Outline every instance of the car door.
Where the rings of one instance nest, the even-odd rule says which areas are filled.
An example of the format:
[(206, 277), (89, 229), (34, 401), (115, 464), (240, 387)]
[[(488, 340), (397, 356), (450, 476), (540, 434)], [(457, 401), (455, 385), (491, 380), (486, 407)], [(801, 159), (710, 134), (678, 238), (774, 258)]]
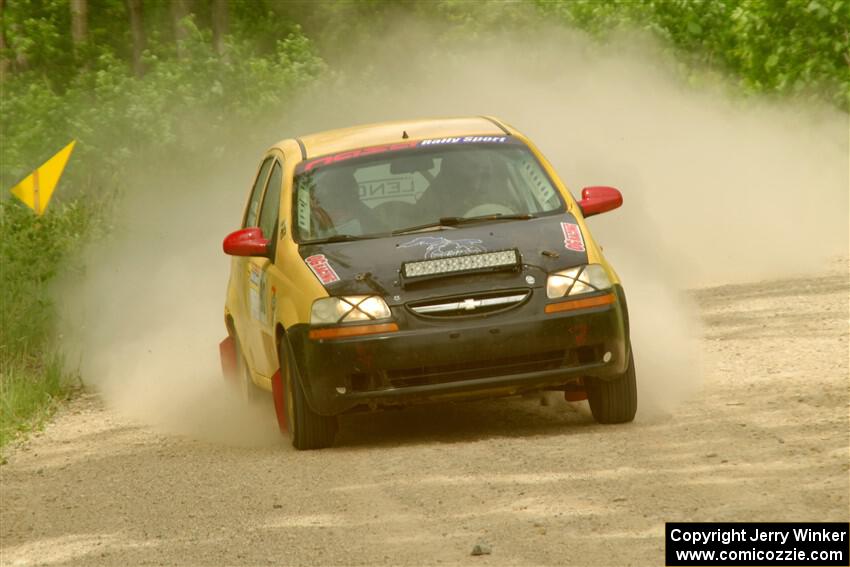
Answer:
[(274, 329), (274, 315), (277, 290), (274, 282), (280, 280), (272, 276), (271, 271), (277, 270), (271, 258), (275, 257), (278, 240), (278, 224), (283, 175), (282, 158), (275, 157), (272, 165), (257, 219), (257, 224), (263, 232), (263, 236), (270, 241), (270, 258), (262, 257), (248, 258), (248, 299), (250, 355), (253, 369), (263, 379), (269, 379), (278, 368)]
[[(250, 328), (250, 308), (248, 300), (248, 291), (251, 271), (249, 258), (234, 256), (232, 262), (233, 277), (231, 281), (235, 288), (235, 300), (237, 304), (232, 311), (239, 346), (246, 358), (251, 361), (248, 347)], [(259, 167), (242, 220), (242, 228), (257, 226), (261, 199), (266, 185), (273, 161), (273, 157), (266, 157)]]

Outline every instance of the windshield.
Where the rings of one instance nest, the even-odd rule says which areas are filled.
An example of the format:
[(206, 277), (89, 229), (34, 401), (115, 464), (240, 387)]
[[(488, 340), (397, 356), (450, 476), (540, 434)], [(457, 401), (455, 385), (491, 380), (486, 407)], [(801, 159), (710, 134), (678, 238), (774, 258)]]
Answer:
[(460, 219), (476, 217), (533, 216), (564, 211), (564, 204), (560, 195), (529, 149), (518, 141), (504, 144), (471, 144), (419, 145), (406, 149), (376, 153), (361, 152), (366, 156), (350, 159), (342, 153), (340, 159), (326, 158), (309, 162), (295, 178), (294, 223), (297, 241), (304, 242), (343, 236), (364, 238), (432, 224), (439, 226), (440, 219)]

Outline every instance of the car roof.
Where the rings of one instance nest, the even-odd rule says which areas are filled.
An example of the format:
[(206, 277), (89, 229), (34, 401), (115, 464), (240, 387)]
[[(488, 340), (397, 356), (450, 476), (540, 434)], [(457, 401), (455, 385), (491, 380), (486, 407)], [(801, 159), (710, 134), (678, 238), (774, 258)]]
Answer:
[[(480, 116), (468, 117), (391, 121), (357, 126), (320, 132), (300, 137), (300, 141), (308, 158), (331, 154), (352, 149), (404, 141), (405, 132), (408, 138), (413, 140), (451, 136), (480, 135), (509, 135), (513, 133), (502, 122), (495, 118)], [(282, 147), (286, 139), (275, 146)]]

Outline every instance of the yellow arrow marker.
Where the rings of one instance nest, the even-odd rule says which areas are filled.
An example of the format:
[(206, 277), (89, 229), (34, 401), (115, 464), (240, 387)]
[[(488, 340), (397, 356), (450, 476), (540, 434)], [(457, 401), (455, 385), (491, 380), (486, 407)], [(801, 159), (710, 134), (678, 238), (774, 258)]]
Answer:
[(48, 204), (75, 145), (75, 139), (18, 184), (11, 189), (11, 193), (32, 209), (39, 216), (43, 214)]

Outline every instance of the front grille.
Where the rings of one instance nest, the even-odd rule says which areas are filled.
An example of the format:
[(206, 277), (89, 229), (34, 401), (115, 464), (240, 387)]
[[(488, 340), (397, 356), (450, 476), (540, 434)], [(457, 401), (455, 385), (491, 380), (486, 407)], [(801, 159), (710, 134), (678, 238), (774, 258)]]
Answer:
[(531, 292), (526, 290), (505, 290), (444, 298), (410, 303), (407, 307), (415, 314), (422, 317), (453, 317), (474, 316), (504, 311), (518, 306), (527, 300)]

